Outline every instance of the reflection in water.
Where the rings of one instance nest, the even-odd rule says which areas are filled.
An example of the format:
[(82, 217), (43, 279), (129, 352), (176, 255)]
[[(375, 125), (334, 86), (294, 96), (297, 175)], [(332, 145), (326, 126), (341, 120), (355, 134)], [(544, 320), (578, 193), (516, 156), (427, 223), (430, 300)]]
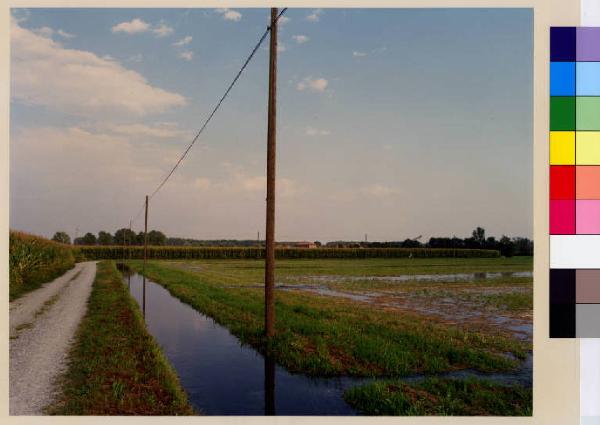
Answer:
[(147, 277), (143, 276), (143, 287), (142, 304), (142, 308), (143, 316), (145, 319), (146, 315), (146, 278)]
[(265, 415), (272, 416), (276, 415), (275, 404), (275, 361), (271, 358), (265, 355), (264, 360), (264, 373), (265, 379), (264, 383), (265, 405)]
[(342, 398), (345, 389), (368, 381), (368, 379), (347, 377), (333, 378), (315, 378), (288, 372), (271, 359), (266, 358), (252, 348), (244, 345), (226, 329), (169, 294), (163, 287), (136, 274), (131, 274), (128, 279), (131, 294), (143, 308), (145, 291), (145, 318), (148, 330), (158, 342), (166, 356), (177, 372), (192, 404), (203, 413), (209, 415), (353, 415), (357, 414)]

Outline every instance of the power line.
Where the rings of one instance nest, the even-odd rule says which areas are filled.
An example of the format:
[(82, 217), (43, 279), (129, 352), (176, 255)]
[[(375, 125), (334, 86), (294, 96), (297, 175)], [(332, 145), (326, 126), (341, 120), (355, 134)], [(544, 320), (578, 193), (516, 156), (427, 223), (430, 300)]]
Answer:
[[(177, 168), (185, 158), (202, 133), (227, 97), (245, 69), (258, 50), (268, 34), (271, 30), (270, 24), (266, 29), (234, 78), (227, 88), (225, 92), (212, 111), (188, 146), (173, 167), (149, 197), (149, 200), (153, 198), (173, 174)], [(145, 204), (144, 202), (132, 220), (135, 221), (145, 209)], [(276, 18), (275, 23), (279, 20), (282, 15), (286, 12), (288, 8), (283, 8)]]
[[(263, 42), (271, 29), (269, 25), (259, 40), (228, 87), (198, 132), (171, 170), (152, 193), (149, 198), (152, 199), (156, 194), (166, 183), (186, 156), (217, 111), (230, 92), (253, 57)], [(284, 8), (279, 14), (275, 21), (276, 23), (279, 19), (288, 8)]]

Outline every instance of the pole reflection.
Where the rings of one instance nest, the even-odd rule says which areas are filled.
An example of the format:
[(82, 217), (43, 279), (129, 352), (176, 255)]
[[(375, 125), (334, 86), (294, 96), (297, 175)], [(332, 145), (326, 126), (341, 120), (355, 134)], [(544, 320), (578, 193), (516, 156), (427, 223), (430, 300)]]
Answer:
[(146, 278), (147, 277), (143, 276), (143, 285), (142, 304), (143, 316), (145, 319), (146, 301)]
[(264, 373), (265, 377), (264, 384), (265, 406), (265, 415), (270, 416), (276, 416), (275, 401), (275, 370), (276, 362), (271, 358), (265, 355), (264, 360)]

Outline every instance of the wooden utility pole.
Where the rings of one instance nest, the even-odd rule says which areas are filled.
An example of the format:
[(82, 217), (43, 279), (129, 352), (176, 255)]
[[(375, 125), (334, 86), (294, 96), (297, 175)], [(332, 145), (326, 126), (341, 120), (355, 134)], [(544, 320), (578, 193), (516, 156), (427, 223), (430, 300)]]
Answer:
[(130, 230), (129, 237), (128, 254), (128, 260), (131, 261), (131, 240), (132, 224), (132, 220), (130, 220), (129, 227), (129, 232)]
[(148, 197), (146, 194), (145, 203), (145, 215), (144, 236), (144, 254), (143, 265), (143, 269), (144, 275), (146, 270), (147, 252), (147, 234), (148, 214)]
[(146, 194), (145, 203), (145, 214), (144, 237), (144, 248), (143, 271), (143, 292), (142, 296), (143, 300), (142, 304), (143, 316), (145, 317), (146, 292), (146, 276), (145, 271), (146, 273), (147, 250), (147, 235), (148, 213), (148, 197)]
[(123, 268), (125, 264), (125, 260), (126, 244), (126, 233), (124, 228), (123, 231)]
[(275, 207), (276, 141), (276, 82), (277, 60), (277, 24), (278, 8), (271, 8), (270, 42), (269, 81), (268, 115), (267, 154), (267, 187), (266, 210), (266, 238), (265, 261), (265, 333), (267, 337), (272, 337), (275, 332), (275, 314), (274, 279), (275, 253)]

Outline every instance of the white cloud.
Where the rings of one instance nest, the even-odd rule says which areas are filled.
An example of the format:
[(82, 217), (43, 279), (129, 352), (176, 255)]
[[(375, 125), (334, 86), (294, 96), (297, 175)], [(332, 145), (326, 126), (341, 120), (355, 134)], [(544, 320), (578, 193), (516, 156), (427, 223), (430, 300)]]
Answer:
[[(266, 176), (252, 176), (248, 177), (237, 175), (237, 178), (233, 180), (231, 188), (235, 190), (237, 184), (241, 185), (242, 190), (248, 192), (266, 192)], [(294, 196), (300, 192), (300, 189), (295, 181), (287, 178), (277, 178), (276, 183), (276, 189), (277, 195), (288, 198)]]
[(193, 37), (191, 36), (187, 36), (173, 43), (172, 45), (176, 47), (180, 47), (188, 44), (192, 41)]
[(352, 55), (354, 56), (352, 57), (365, 57), (367, 54), (365, 52), (357, 51), (353, 51)]
[(283, 43), (279, 42), (277, 46), (277, 51), (280, 52), (285, 52), (287, 49), (286, 45)]
[(29, 9), (26, 9), (21, 8), (17, 9), (12, 9), (11, 12), (11, 20), (13, 20), (17, 23), (26, 22), (29, 18), (31, 13), (30, 13)]
[(360, 192), (365, 195), (376, 197), (383, 197), (390, 196), (398, 194), (398, 190), (378, 183), (367, 185), (360, 188)]
[(152, 31), (157, 37), (165, 37), (173, 33), (174, 29), (164, 23), (160, 23), (157, 27), (153, 28)]
[(68, 33), (65, 31), (61, 29), (58, 29), (57, 32), (57, 34), (64, 38), (69, 39), (74, 38), (75, 36), (74, 34)]
[(138, 18), (135, 18), (128, 22), (122, 22), (112, 27), (111, 30), (113, 33), (117, 33), (121, 32), (129, 34), (141, 33), (149, 31), (151, 25)]
[(301, 44), (306, 43), (309, 39), (309, 37), (305, 35), (293, 35), (292, 37), (296, 42), (297, 44)]
[[(28, 174), (35, 176), (28, 185), (41, 185), (40, 189), (45, 185), (55, 185), (64, 189), (64, 196), (77, 197), (75, 188), (89, 189), (92, 182), (103, 181), (109, 188), (111, 183), (126, 182), (134, 180), (143, 181), (147, 184), (155, 182), (164, 172), (159, 166), (143, 166), (139, 160), (141, 155), (129, 141), (128, 137), (88, 131), (78, 127), (62, 128), (43, 127), (41, 128), (27, 128), (19, 130), (11, 144), (14, 150), (13, 162), (26, 170), (20, 170), (19, 175), (24, 176)], [(162, 157), (166, 151), (164, 147), (158, 147), (158, 151), (151, 153), (154, 159)]]
[(91, 52), (66, 48), (51, 39), (39, 36), (13, 22), (11, 28), (11, 85), (12, 99), (23, 104), (37, 105), (68, 114), (100, 119), (102, 114), (113, 116), (131, 115), (140, 116), (163, 112), (177, 106), (186, 105), (186, 100), (182, 95), (151, 86), (140, 73), (125, 68), (115, 61), (101, 58)]
[(191, 51), (183, 51), (178, 54), (178, 57), (185, 60), (190, 61), (193, 59), (193, 52)]
[(328, 85), (328, 81), (323, 78), (318, 78), (314, 79), (311, 77), (305, 77), (302, 81), (298, 83), (296, 87), (298, 91), (304, 91), (306, 90), (314, 92), (324, 92)]
[(281, 16), (278, 20), (277, 22), (279, 25), (283, 25), (287, 23), (291, 20), (289, 17), (285, 16)]
[(314, 128), (310, 126), (306, 128), (305, 133), (308, 136), (314, 137), (315, 136), (325, 136), (330, 135), (330, 131), (322, 129)]
[(211, 183), (210, 179), (206, 178), (196, 178), (194, 182), (194, 186), (199, 189), (204, 190), (208, 189), (211, 187)]
[(382, 46), (377, 48), (376, 48), (372, 50), (372, 53), (379, 54), (383, 53), (388, 50), (386, 46)]
[(222, 15), (223, 19), (226, 20), (233, 21), (237, 22), (241, 20), (242, 16), (243, 15), (239, 12), (231, 9), (225, 8), (218, 8), (220, 9), (216, 9), (216, 12)]
[(323, 10), (321, 9), (314, 9), (311, 14), (307, 15), (305, 19), (310, 22), (318, 22), (320, 19), (320, 15), (322, 14)]
[(128, 58), (130, 60), (128, 61), (137, 62), (141, 62), (143, 59), (143, 55), (140, 53), (133, 55)]
[(33, 30), (35, 33), (45, 37), (50, 37), (54, 34), (54, 30), (51, 28), (47, 26), (43, 26), (45, 27), (38, 28)]
[(253, 177), (249, 177), (241, 179), (241, 184), (244, 190), (251, 191), (266, 191), (266, 176), (255, 176)]
[(177, 123), (168, 122), (158, 123), (152, 126), (139, 123), (125, 124), (109, 124), (106, 129), (113, 133), (134, 137), (147, 137), (165, 139), (184, 137), (189, 136), (189, 134), (178, 127)]
[(75, 35), (68, 33), (65, 31), (61, 29), (55, 30), (53, 28), (46, 26), (31, 30), (37, 34), (47, 38), (51, 37), (56, 34), (57, 35), (61, 37), (66, 39), (70, 39), (75, 37)]

